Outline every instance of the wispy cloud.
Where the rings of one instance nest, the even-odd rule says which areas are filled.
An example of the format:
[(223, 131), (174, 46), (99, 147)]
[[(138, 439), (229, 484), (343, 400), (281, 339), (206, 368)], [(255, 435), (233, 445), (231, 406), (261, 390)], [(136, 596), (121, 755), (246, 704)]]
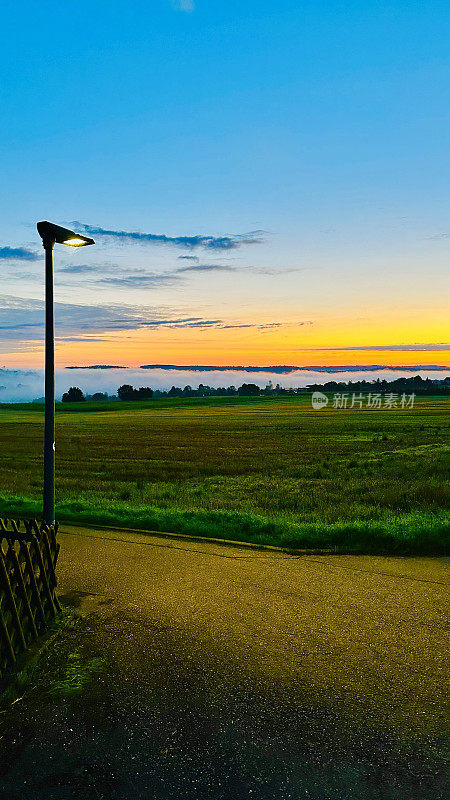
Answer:
[(97, 265), (81, 264), (73, 264), (62, 268), (58, 268), (58, 273), (77, 274), (83, 274), (99, 272), (104, 272), (106, 268)]
[(182, 276), (191, 273), (218, 273), (245, 272), (269, 277), (299, 271), (295, 268), (277, 269), (247, 265), (237, 265), (229, 262), (215, 263), (201, 263), (197, 256), (178, 256), (183, 261), (183, 265), (164, 272), (150, 272), (145, 268), (141, 267), (129, 268), (113, 263), (100, 265), (78, 264), (68, 265), (57, 270), (60, 275), (67, 274), (73, 276), (81, 275), (84, 287), (89, 284), (131, 287), (155, 287), (159, 285), (168, 285), (182, 279)]
[(35, 261), (39, 260), (39, 255), (36, 251), (23, 247), (16, 248), (12, 248), (8, 246), (3, 246), (5, 247), (0, 247), (0, 259), (5, 260)]
[(235, 271), (236, 268), (230, 265), (208, 264), (202, 264), (198, 263), (176, 269), (176, 273), (199, 272), (209, 272), (213, 271), (222, 272), (228, 272)]
[(158, 234), (112, 230), (85, 224), (74, 220), (72, 224), (80, 228), (86, 233), (94, 237), (100, 237), (106, 240), (111, 240), (135, 243), (168, 245), (190, 249), (201, 248), (215, 250), (233, 250), (245, 245), (258, 244), (263, 241), (263, 231), (254, 231), (243, 234), (218, 236), (206, 235), (180, 236), (169, 236), (165, 234)]
[(417, 343), (415, 344), (402, 344), (382, 345), (360, 346), (329, 347), (323, 348), (308, 348), (308, 350), (327, 351), (401, 351), (405, 352), (424, 351), (450, 351), (450, 344), (440, 343)]
[(96, 286), (103, 285), (136, 288), (154, 287), (158, 285), (168, 285), (180, 279), (175, 272), (157, 273), (149, 272), (144, 268), (125, 268), (118, 264), (96, 265), (70, 265), (58, 270), (59, 274), (67, 274), (73, 276), (80, 275), (83, 279), (83, 286), (90, 285)]
[(135, 274), (124, 274), (116, 276), (106, 277), (101, 278), (94, 281), (98, 285), (136, 288), (155, 287), (159, 285), (169, 285), (176, 281), (177, 277), (169, 273), (165, 274), (133, 273)]
[[(172, 309), (154, 308), (144, 306), (120, 305), (85, 305), (56, 302), (55, 307), (55, 321), (59, 341), (102, 341), (97, 336), (120, 331), (129, 331), (143, 329), (176, 328), (183, 329), (187, 328), (202, 329), (259, 328), (258, 323), (248, 322), (230, 322), (217, 318), (210, 319), (199, 316), (187, 316)], [(17, 349), (24, 350), (37, 346), (42, 346), (44, 331), (44, 302), (40, 300), (25, 300), (11, 296), (0, 296), (0, 338), (3, 353), (8, 349), (6, 342), (13, 343)], [(272, 323), (277, 326), (282, 323)]]
[(247, 269), (251, 270), (256, 273), (261, 275), (270, 276), (277, 276), (283, 274), (289, 274), (301, 272), (305, 271), (305, 268), (295, 268), (297, 267), (277, 269), (265, 267), (247, 267)]
[(243, 323), (241, 324), (221, 324), (219, 327), (226, 330), (231, 329), (254, 328), (259, 326), (255, 326), (257, 325), (247, 323)]
[(88, 335), (82, 335), (76, 336), (55, 337), (55, 343), (68, 342), (78, 342), (82, 341), (95, 342), (95, 343), (100, 342), (105, 343), (111, 341), (107, 338)]
[(245, 272), (265, 276), (277, 276), (302, 271), (297, 268), (274, 269), (268, 268), (263, 266), (259, 267), (251, 265), (235, 265), (228, 263), (219, 264), (215, 263), (209, 264), (210, 263), (202, 264), (197, 258), (197, 263), (184, 267), (178, 268), (175, 272), (176, 274), (190, 272), (206, 272), (210, 271), (219, 272)]

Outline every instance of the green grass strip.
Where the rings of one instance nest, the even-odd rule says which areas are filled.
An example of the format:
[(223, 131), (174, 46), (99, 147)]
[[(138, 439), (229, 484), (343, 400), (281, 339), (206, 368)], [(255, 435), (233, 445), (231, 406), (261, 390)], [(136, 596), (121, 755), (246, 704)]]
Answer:
[[(348, 552), (420, 555), (445, 555), (449, 554), (450, 526), (450, 515), (442, 510), (436, 513), (415, 511), (395, 516), (389, 515), (377, 521), (358, 520), (329, 523), (312, 523), (280, 518), (273, 518), (231, 510), (195, 510), (171, 509), (121, 503), (94, 504), (82, 500), (59, 503), (57, 507), (57, 517), (60, 522), (82, 525), (86, 523), (217, 538), (296, 549), (334, 549), (338, 552)], [(0, 495), (0, 516), (18, 518), (35, 516), (39, 518), (41, 511), (41, 502), (28, 496)]]

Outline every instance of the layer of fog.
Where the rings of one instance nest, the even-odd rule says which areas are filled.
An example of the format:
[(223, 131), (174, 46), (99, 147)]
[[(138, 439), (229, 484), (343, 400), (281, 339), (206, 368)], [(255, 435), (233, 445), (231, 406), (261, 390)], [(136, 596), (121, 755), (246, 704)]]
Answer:
[[(258, 373), (231, 371), (210, 371), (204, 372), (184, 370), (170, 370), (158, 369), (150, 370), (117, 368), (105, 370), (79, 369), (62, 369), (56, 370), (55, 382), (56, 386), (56, 398), (60, 400), (63, 393), (71, 386), (78, 386), (84, 393), (105, 392), (111, 395), (116, 394), (118, 387), (124, 383), (131, 384), (136, 388), (147, 387), (154, 389), (168, 390), (174, 385), (182, 388), (187, 385), (196, 389), (200, 383), (214, 387), (240, 386), (244, 383), (253, 383), (261, 387), (265, 386), (271, 381), (273, 385), (280, 384), (283, 388), (304, 387), (313, 383), (323, 383), (330, 380), (343, 381), (364, 379), (371, 381), (380, 378), (388, 380), (420, 374), (424, 378), (443, 379), (447, 373), (430, 369), (404, 370), (404, 371), (385, 369), (374, 371), (367, 370), (334, 372), (297, 371), (286, 375), (270, 373)], [(0, 402), (27, 402), (44, 396), (44, 370), (16, 370), (0, 369)]]

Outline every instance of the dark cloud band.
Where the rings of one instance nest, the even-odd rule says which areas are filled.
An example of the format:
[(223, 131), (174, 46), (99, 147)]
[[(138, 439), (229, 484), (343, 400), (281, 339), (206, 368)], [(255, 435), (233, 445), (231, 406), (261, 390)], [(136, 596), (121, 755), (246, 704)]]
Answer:
[[(79, 305), (56, 302), (55, 307), (55, 320), (59, 341), (93, 341), (92, 337), (102, 333), (143, 329), (173, 328), (182, 329), (200, 329), (258, 328), (258, 324), (245, 322), (231, 324), (221, 319), (206, 319), (198, 316), (184, 317), (172, 309), (164, 309), (126, 305)], [(4, 296), (0, 298), (0, 340), (4, 342), (8, 340), (20, 343), (19, 349), (23, 349), (31, 341), (42, 341), (44, 325), (44, 302), (39, 300), (25, 300), (16, 297)]]
[(450, 351), (450, 344), (440, 343), (417, 343), (415, 344), (402, 344), (362, 346), (350, 346), (327, 348), (308, 348), (308, 350), (327, 351), (331, 352), (338, 351), (402, 351), (406, 352), (423, 351)]
[(244, 245), (257, 244), (263, 242), (263, 231), (255, 231), (240, 235), (228, 235), (217, 237), (209, 235), (179, 236), (174, 237), (163, 234), (157, 234), (111, 230), (76, 222), (71, 223), (91, 236), (120, 241), (153, 244), (170, 245), (190, 249), (202, 248), (221, 251), (234, 250)]
[(6, 246), (0, 248), (0, 260), (5, 260), (37, 261), (40, 257), (37, 252), (24, 247), (14, 248)]

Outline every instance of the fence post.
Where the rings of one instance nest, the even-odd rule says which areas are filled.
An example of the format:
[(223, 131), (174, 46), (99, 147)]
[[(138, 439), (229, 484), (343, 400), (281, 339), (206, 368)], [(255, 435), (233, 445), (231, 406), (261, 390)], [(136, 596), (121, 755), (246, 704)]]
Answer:
[(21, 530), (21, 523), (15, 520), (4, 520), (0, 518), (0, 677), (7, 666), (15, 663), (18, 652), (25, 649), (30, 640), (37, 638), (46, 628), (50, 619), (55, 617), (61, 609), (55, 591), (57, 581), (55, 569), (60, 545), (56, 540), (57, 526), (40, 526), (34, 521), (24, 521), (25, 530)]

